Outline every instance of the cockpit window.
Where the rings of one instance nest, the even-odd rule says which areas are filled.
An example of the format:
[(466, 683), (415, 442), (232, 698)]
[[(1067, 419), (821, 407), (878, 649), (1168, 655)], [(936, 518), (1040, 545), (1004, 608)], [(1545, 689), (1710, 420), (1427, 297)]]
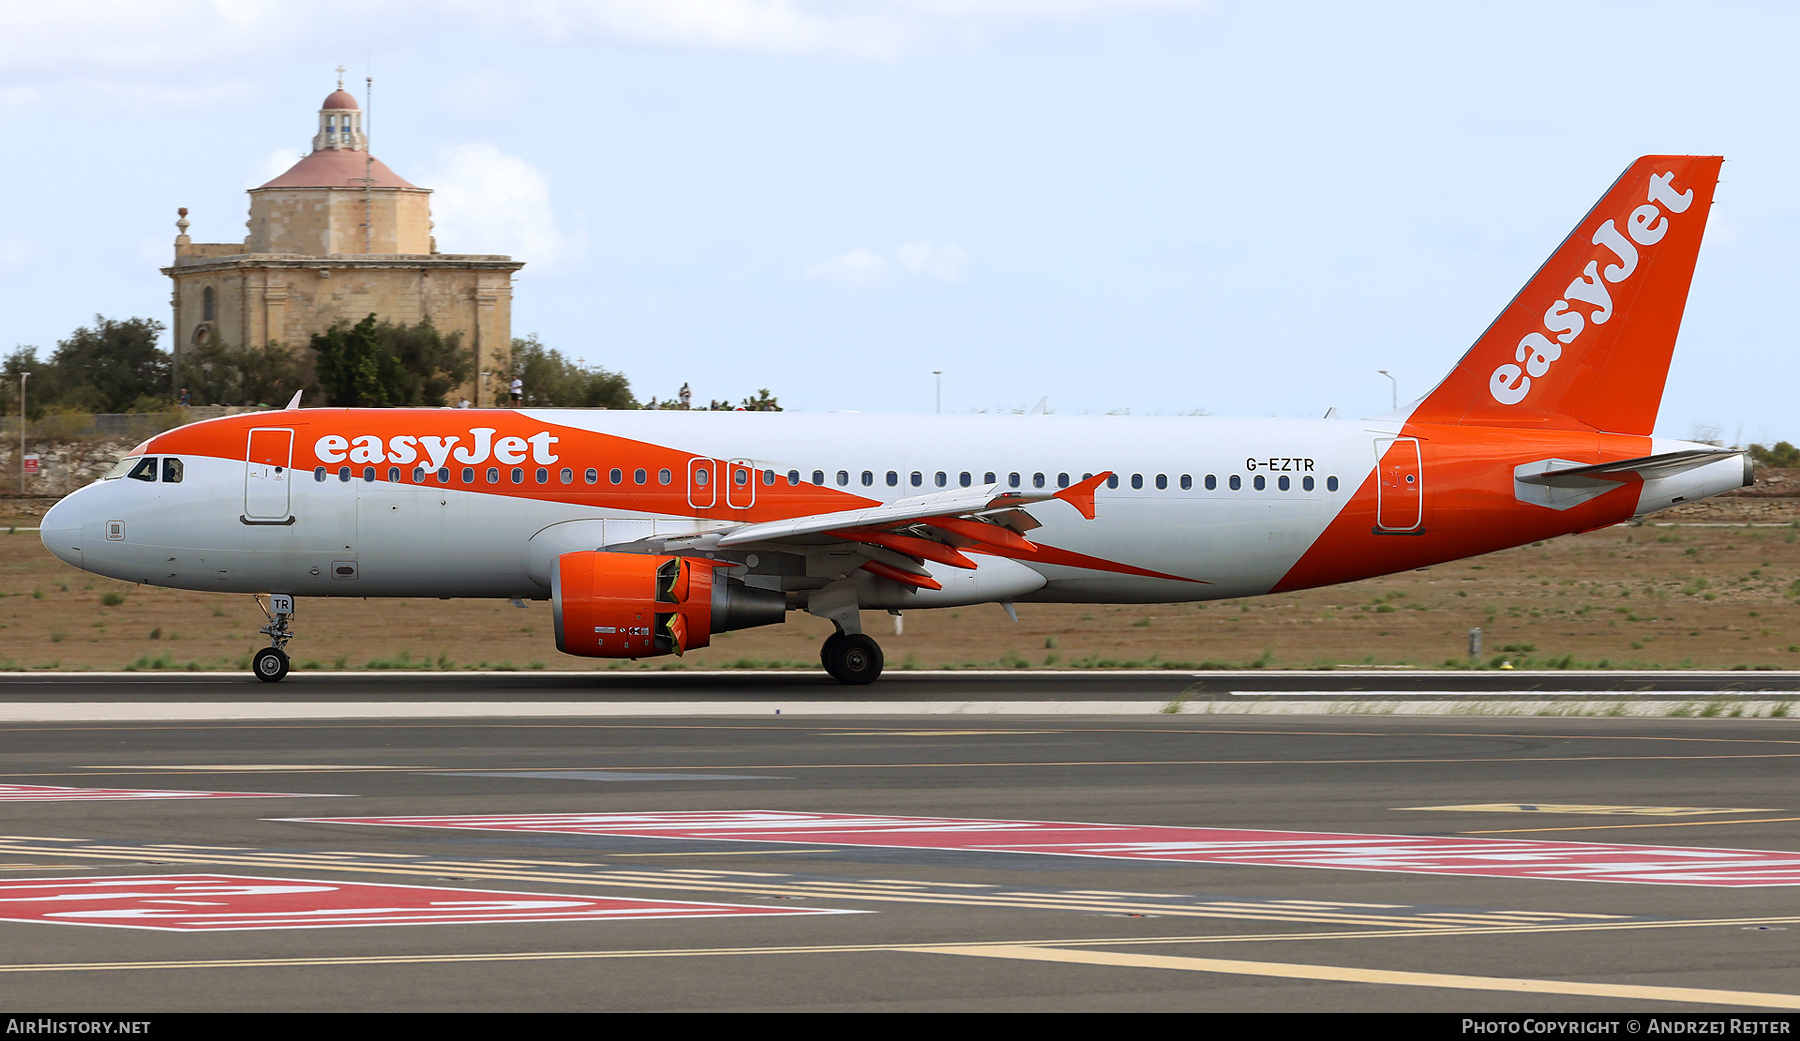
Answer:
[(143, 457), (130, 469), (126, 476), (132, 479), (148, 482), (153, 482), (157, 481), (158, 459), (154, 457)]
[(116, 479), (124, 476), (136, 465), (142, 460), (140, 456), (126, 456), (118, 461), (101, 479), (106, 480)]
[(167, 483), (179, 483), (183, 480), (184, 470), (184, 464), (179, 458), (165, 457), (162, 464), (162, 482)]

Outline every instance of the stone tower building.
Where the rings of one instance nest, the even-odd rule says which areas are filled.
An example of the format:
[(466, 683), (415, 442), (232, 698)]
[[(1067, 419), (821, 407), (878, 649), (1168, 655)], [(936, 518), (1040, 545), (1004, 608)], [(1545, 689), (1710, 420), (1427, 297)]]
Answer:
[[(173, 280), (173, 353), (178, 373), (184, 348), (216, 340), (241, 347), (277, 341), (296, 351), (305, 350), (311, 336), (341, 321), (354, 324), (372, 313), (383, 319), (410, 325), (429, 317), (443, 334), (462, 333), (462, 344), (473, 351), (476, 371), (503, 372), (510, 354), (511, 275), (525, 265), (507, 256), (440, 254), (432, 233), (428, 190), (407, 182), (370, 154), (361, 110), (340, 81), (321, 107), (311, 153), (278, 177), (250, 191), (249, 233), (243, 243), (194, 243), (188, 235), (187, 208), (180, 209), (174, 264), (161, 270)], [(462, 392), (479, 404), (498, 404), (493, 388), (469, 384)]]

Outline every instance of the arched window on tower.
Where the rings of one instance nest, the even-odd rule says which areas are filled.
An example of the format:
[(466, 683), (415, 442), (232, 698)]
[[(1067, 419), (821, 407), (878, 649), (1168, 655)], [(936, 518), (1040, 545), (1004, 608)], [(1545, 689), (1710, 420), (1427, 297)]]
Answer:
[(208, 286), (203, 289), (202, 302), (202, 321), (209, 322), (215, 321), (215, 291), (213, 287)]

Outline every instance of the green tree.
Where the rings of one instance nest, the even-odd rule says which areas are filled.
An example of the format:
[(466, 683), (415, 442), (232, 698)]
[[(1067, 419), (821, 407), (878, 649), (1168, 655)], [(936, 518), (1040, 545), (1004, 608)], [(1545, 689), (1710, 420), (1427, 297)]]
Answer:
[(782, 411), (777, 400), (767, 388), (761, 388), (755, 398), (747, 397), (743, 399), (740, 407), (746, 410), (753, 411), (776, 412)]
[(239, 348), (216, 340), (184, 349), (177, 376), (179, 388), (187, 390), (194, 404), (283, 404), (299, 389), (314, 387), (312, 375), (307, 366), (308, 359), (276, 341), (270, 341), (259, 348)]
[(513, 378), (521, 379), (523, 387), (523, 404), (533, 406), (632, 409), (639, 407), (631, 392), (626, 376), (598, 367), (589, 367), (568, 358), (555, 349), (545, 347), (534, 334), (528, 337), (514, 339), (508, 381)]
[(1776, 468), (1787, 468), (1800, 467), (1800, 449), (1786, 441), (1779, 441), (1771, 449), (1756, 443), (1749, 448), (1753, 459), (1758, 465)]
[(156, 320), (137, 318), (115, 321), (96, 314), (93, 327), (81, 327), (58, 345), (44, 370), (32, 380), (27, 395), (43, 394), (45, 403), (92, 412), (125, 412), (141, 398), (171, 399), (171, 358), (156, 345), (165, 326)]
[(332, 405), (351, 407), (444, 406), (449, 393), (468, 380), (473, 365), (470, 352), (461, 346), (461, 334), (442, 335), (428, 319), (410, 326), (380, 320), (372, 313), (353, 327), (341, 322), (311, 339), (318, 382)]

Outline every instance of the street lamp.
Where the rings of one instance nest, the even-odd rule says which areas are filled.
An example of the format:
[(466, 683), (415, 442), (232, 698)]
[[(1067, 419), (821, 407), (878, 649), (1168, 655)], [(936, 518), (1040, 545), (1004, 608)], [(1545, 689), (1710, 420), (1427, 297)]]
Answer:
[(936, 412), (941, 414), (941, 370), (933, 370), (936, 384)]
[(1392, 406), (1393, 410), (1397, 411), (1397, 380), (1386, 370), (1378, 370), (1379, 374), (1386, 376), (1390, 381), (1392, 385)]
[(19, 447), (20, 473), (19, 493), (23, 495), (25, 491), (26, 467), (25, 455), (26, 439), (26, 382), (32, 373), (23, 371), (20, 376), (20, 424)]

